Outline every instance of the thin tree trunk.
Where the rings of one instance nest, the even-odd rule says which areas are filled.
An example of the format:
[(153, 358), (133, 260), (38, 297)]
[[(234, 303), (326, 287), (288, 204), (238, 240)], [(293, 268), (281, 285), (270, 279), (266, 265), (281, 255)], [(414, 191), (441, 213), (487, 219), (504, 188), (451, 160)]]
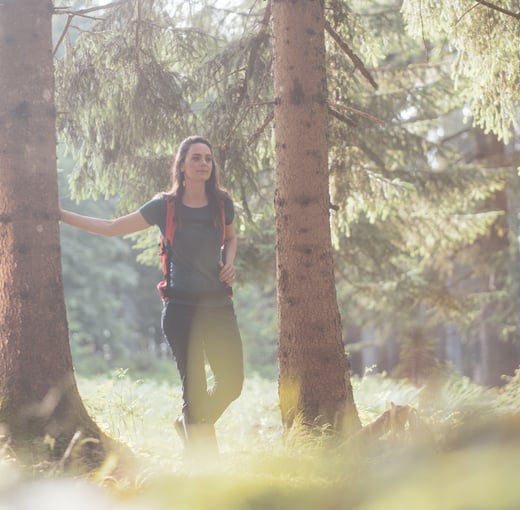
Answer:
[[(518, 335), (513, 339), (505, 339), (502, 330), (504, 326), (499, 315), (505, 313), (498, 306), (496, 302), (482, 304), (481, 321), (477, 341), (479, 345), (479, 358), (476, 365), (474, 377), (476, 382), (488, 386), (499, 386), (505, 384), (504, 375), (512, 376), (519, 365), (520, 359), (518, 344)], [(484, 254), (491, 259), (502, 252), (514, 253), (515, 249), (511, 244), (510, 226), (508, 222), (509, 218), (508, 187), (514, 188), (511, 178), (508, 185), (504, 190), (500, 190), (487, 200), (486, 208), (491, 210), (504, 211), (503, 215), (496, 220), (487, 236), (480, 239), (479, 245)], [(485, 160), (488, 167), (504, 167), (508, 165), (507, 156), (504, 143), (498, 140), (495, 135), (483, 133), (479, 128), (475, 133), (478, 150), (477, 159)], [(511, 276), (513, 269), (512, 264), (507, 264), (503, 268), (498, 268), (491, 266), (483, 276), (481, 284), (484, 291), (503, 290), (508, 287), (507, 278)]]
[(328, 425), (339, 431), (344, 425), (344, 417), (359, 427), (359, 421), (353, 399), (347, 358), (342, 341), (340, 317), (336, 297), (329, 216), (329, 191), (327, 129), (327, 90), (325, 60), (323, 4), (316, 0), (278, 0), (273, 2), (274, 65), (276, 169), (276, 189), (275, 198), (277, 241), (276, 245), (277, 265), (279, 344), (279, 390), (283, 424), (289, 429), (297, 417), (307, 424)]

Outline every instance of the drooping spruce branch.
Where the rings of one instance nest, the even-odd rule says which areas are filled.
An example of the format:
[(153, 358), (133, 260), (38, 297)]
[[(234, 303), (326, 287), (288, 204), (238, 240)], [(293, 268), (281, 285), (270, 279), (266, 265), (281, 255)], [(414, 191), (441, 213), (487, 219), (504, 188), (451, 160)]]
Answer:
[(266, 39), (271, 18), (271, 4), (269, 1), (264, 12), (264, 16), (261, 22), (260, 21), (261, 26), (260, 30), (256, 36), (256, 43), (252, 45), (251, 50), (249, 55), (248, 64), (246, 68), (246, 74), (244, 82), (244, 87), (243, 92), (247, 94), (247, 87), (253, 73), (256, 62), (261, 44)]
[[(248, 44), (247, 55), (245, 55), (246, 63), (240, 70), (244, 72), (244, 76), (237, 88), (237, 96), (233, 106), (236, 114), (226, 134), (223, 139), (225, 146), (235, 136), (240, 126), (248, 117), (251, 111), (260, 106), (266, 106), (273, 105), (275, 101), (250, 101), (250, 86), (256, 71), (262, 46), (269, 42), (269, 32), (271, 13), (271, 5), (268, 1), (262, 17), (258, 24), (260, 28), (256, 34), (252, 36)], [(267, 118), (249, 139), (248, 144), (257, 139), (271, 121), (268, 114)], [(260, 88), (266, 87), (266, 80), (271, 78), (270, 74), (266, 73), (261, 80)], [(238, 113), (242, 110), (241, 114)]]
[(370, 73), (361, 60), (341, 37), (334, 29), (326, 19), (325, 24), (325, 28), (327, 32), (341, 49), (343, 51), (344, 51), (351, 60), (356, 68), (360, 70), (361, 73), (373, 87), (376, 91), (378, 89), (378, 85)]

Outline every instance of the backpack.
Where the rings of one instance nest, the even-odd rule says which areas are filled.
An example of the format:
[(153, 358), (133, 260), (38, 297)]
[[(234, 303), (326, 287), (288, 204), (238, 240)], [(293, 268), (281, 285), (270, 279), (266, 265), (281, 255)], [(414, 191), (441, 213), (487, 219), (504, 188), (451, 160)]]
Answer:
[[(175, 216), (175, 203), (173, 195), (165, 195), (166, 203), (166, 217), (165, 236), (161, 235), (159, 244), (160, 248), (159, 254), (161, 259), (161, 265), (163, 274), (163, 278), (157, 285), (157, 289), (163, 301), (167, 301), (171, 293), (170, 281), (171, 259), (173, 252), (173, 244), (176, 227)], [(225, 242), (225, 215), (224, 202), (222, 199), (219, 204), (223, 228), (221, 230), (221, 247)], [(227, 286), (227, 295), (232, 296), (232, 288)]]

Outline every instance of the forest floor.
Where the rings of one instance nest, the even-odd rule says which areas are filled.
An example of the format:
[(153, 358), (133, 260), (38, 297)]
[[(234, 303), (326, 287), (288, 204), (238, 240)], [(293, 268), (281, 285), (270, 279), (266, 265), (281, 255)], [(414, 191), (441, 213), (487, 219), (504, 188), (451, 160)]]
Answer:
[(412, 413), (415, 418), (392, 424), (379, 437), (361, 445), (348, 439), (331, 446), (326, 431), (312, 437), (297, 429), (284, 439), (277, 402), (277, 383), (257, 377), (247, 378), (242, 395), (216, 424), (220, 455), (206, 458), (196, 464), (187, 464), (183, 456), (181, 443), (172, 425), (182, 402), (179, 386), (148, 380), (133, 380), (122, 372), (99, 378), (78, 380), (80, 391), (90, 413), (108, 434), (129, 446), (139, 459), (138, 469), (130, 476), (113, 476), (110, 462), (89, 477), (74, 477), (67, 473), (34, 466), (29, 477), (5, 452), (0, 458), (0, 510), (66, 509), (177, 510), (279, 510), (518, 510), (520, 506), (520, 485), (517, 478), (520, 465), (520, 371), (502, 389), (485, 389), (453, 373), (419, 387), (381, 375), (368, 374), (362, 378), (353, 378), (355, 400), (363, 425), (371, 423), (395, 405)]

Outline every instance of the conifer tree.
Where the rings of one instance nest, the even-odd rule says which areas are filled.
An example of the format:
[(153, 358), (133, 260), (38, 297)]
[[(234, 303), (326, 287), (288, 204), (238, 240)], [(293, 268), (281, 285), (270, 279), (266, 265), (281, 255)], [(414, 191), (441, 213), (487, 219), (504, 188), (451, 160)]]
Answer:
[[(331, 129), (333, 202), (339, 207), (336, 214), (337, 242), (341, 259), (337, 256), (340, 301), (347, 326), (372, 327), (372, 343), (394, 336), (403, 340), (422, 328), (419, 338), (429, 339), (439, 335), (439, 327), (449, 323), (457, 328), (461, 337), (476, 323), (471, 319), (478, 315), (478, 298), (471, 292), (456, 285), (454, 272), (461, 265), (468, 248), (484, 236), (502, 213), (498, 210), (482, 210), (478, 205), (504, 186), (508, 172), (500, 168), (490, 170), (472, 158), (468, 150), (472, 143), (469, 129), (459, 112), (464, 100), (457, 93), (451, 76), (450, 55), (445, 53), (448, 47), (417, 44), (405, 34), (398, 3), (381, 7), (351, 3), (352, 10), (340, 3), (335, 10), (337, 20), (350, 20), (347, 24), (332, 20), (330, 31), (336, 44), (342, 38), (351, 63), (334, 58), (328, 66), (336, 68), (347, 65), (345, 73), (331, 73), (337, 104), (332, 105), (335, 123)], [(386, 51), (365, 44), (364, 53), (357, 55), (350, 49), (356, 47), (356, 37), (367, 42), (370, 34), (377, 34), (377, 40), (385, 40)], [(341, 93), (348, 89), (354, 94), (346, 100)], [(373, 114), (361, 116), (352, 106)], [(347, 29), (356, 25), (356, 33)]]
[[(424, 332), (418, 338), (431, 338), (442, 324), (455, 324), (464, 335), (474, 325), (480, 304), (474, 294), (453, 284), (455, 269), (465, 262), (468, 246), (475, 246), (500, 216), (500, 211), (479, 208), (479, 204), (504, 187), (508, 172), (501, 168), (490, 170), (470, 157), (466, 148), (472, 143), (468, 125), (459, 111), (472, 88), (461, 88), (462, 75), (452, 76), (453, 55), (440, 38), (413, 40), (405, 31), (400, 2), (388, 2), (383, 5), (330, 0), (325, 8), (328, 90), (330, 179), (340, 306), (345, 327), (370, 327), (385, 340), (390, 330), (395, 337), (408, 338), (419, 326)], [(248, 260), (263, 264), (271, 259), (260, 246), (273, 246), (271, 194), (273, 158), (270, 135), (275, 106), (271, 80), (270, 7), (222, 12), (199, 3), (190, 13), (167, 10), (164, 3), (141, 1), (137, 10), (120, 3), (104, 13), (100, 22), (79, 38), (75, 47), (69, 46), (58, 70), (64, 138), (78, 147), (79, 164), (72, 183), (77, 198), (90, 194), (121, 194), (120, 208), (128, 210), (159, 189), (168, 187), (169, 158), (177, 140), (196, 130), (213, 139), (226, 182), (239, 193), (241, 226)], [(443, 20), (433, 3), (420, 2), (432, 25)], [(403, 9), (409, 28), (420, 27), (420, 21), (412, 22), (410, 11), (418, 12), (417, 4), (404, 2)], [(139, 239), (139, 246), (155, 246), (155, 237)], [(460, 15), (477, 10), (457, 2)]]
[(454, 50), (454, 57), (452, 70), (461, 102), (467, 102), (474, 124), (487, 132), (491, 131), (507, 143), (513, 134), (513, 129), (518, 126), (518, 106), (520, 102), (520, 88), (518, 84), (520, 77), (520, 69), (518, 65), (518, 45), (520, 41), (520, 14), (518, 10), (518, 2), (511, 0), (496, 2), (462, 0), (433, 2), (416, 2), (404, 0), (402, 9), (409, 33), (426, 44), (445, 44), (447, 39)]
[(517, 272), (515, 266), (518, 259), (518, 179), (517, 175), (518, 157), (512, 144), (506, 145), (517, 126), (517, 112), (520, 98), (518, 56), (516, 49), (520, 43), (519, 15), (515, 10), (515, 2), (455, 2), (403, 3), (403, 11), (409, 32), (422, 42), (423, 46), (444, 48), (451, 47), (449, 70), (456, 86), (459, 107), (465, 106), (471, 122), (478, 129), (466, 130), (464, 140), (459, 135), (459, 144), (465, 143), (465, 157), (492, 173), (502, 176), (503, 184), (473, 206), (476, 213), (494, 211), (497, 216), (490, 226), (457, 261), (467, 274), (465, 278), (458, 277), (457, 292), (463, 288), (466, 295), (474, 297), (473, 318), (466, 323), (466, 337), (479, 346), (481, 357), (470, 369), (470, 374), (483, 384), (500, 384), (502, 374), (511, 375), (520, 361), (518, 322), (519, 313)]
[(359, 424), (351, 387), (346, 355), (342, 343), (339, 311), (337, 307), (329, 214), (330, 202), (329, 194), (327, 129), (328, 117), (323, 8), (319, 1), (278, 1), (273, 4), (275, 123), (276, 183), (275, 201), (277, 233), (276, 251), (277, 258), (279, 352), (279, 390), (283, 424), (289, 429), (298, 417), (309, 425), (328, 425), (341, 432), (344, 418), (349, 421), (349, 428)]
[(105, 437), (86, 412), (75, 383), (68, 337), (61, 272), (58, 221), (58, 198), (56, 172), (56, 143), (51, 28), (52, 4), (38, 0), (5, 0), (0, 6), (0, 31), (3, 35), (0, 45), (0, 60), (3, 64), (0, 79), (1, 122), (0, 137), (0, 275), (0, 421), (4, 435), (19, 458), (25, 460), (24, 453), (29, 452), (29, 458), (43, 461), (60, 459), (69, 446), (85, 445), (85, 460), (94, 464), (102, 462), (106, 444), (99, 441)]

